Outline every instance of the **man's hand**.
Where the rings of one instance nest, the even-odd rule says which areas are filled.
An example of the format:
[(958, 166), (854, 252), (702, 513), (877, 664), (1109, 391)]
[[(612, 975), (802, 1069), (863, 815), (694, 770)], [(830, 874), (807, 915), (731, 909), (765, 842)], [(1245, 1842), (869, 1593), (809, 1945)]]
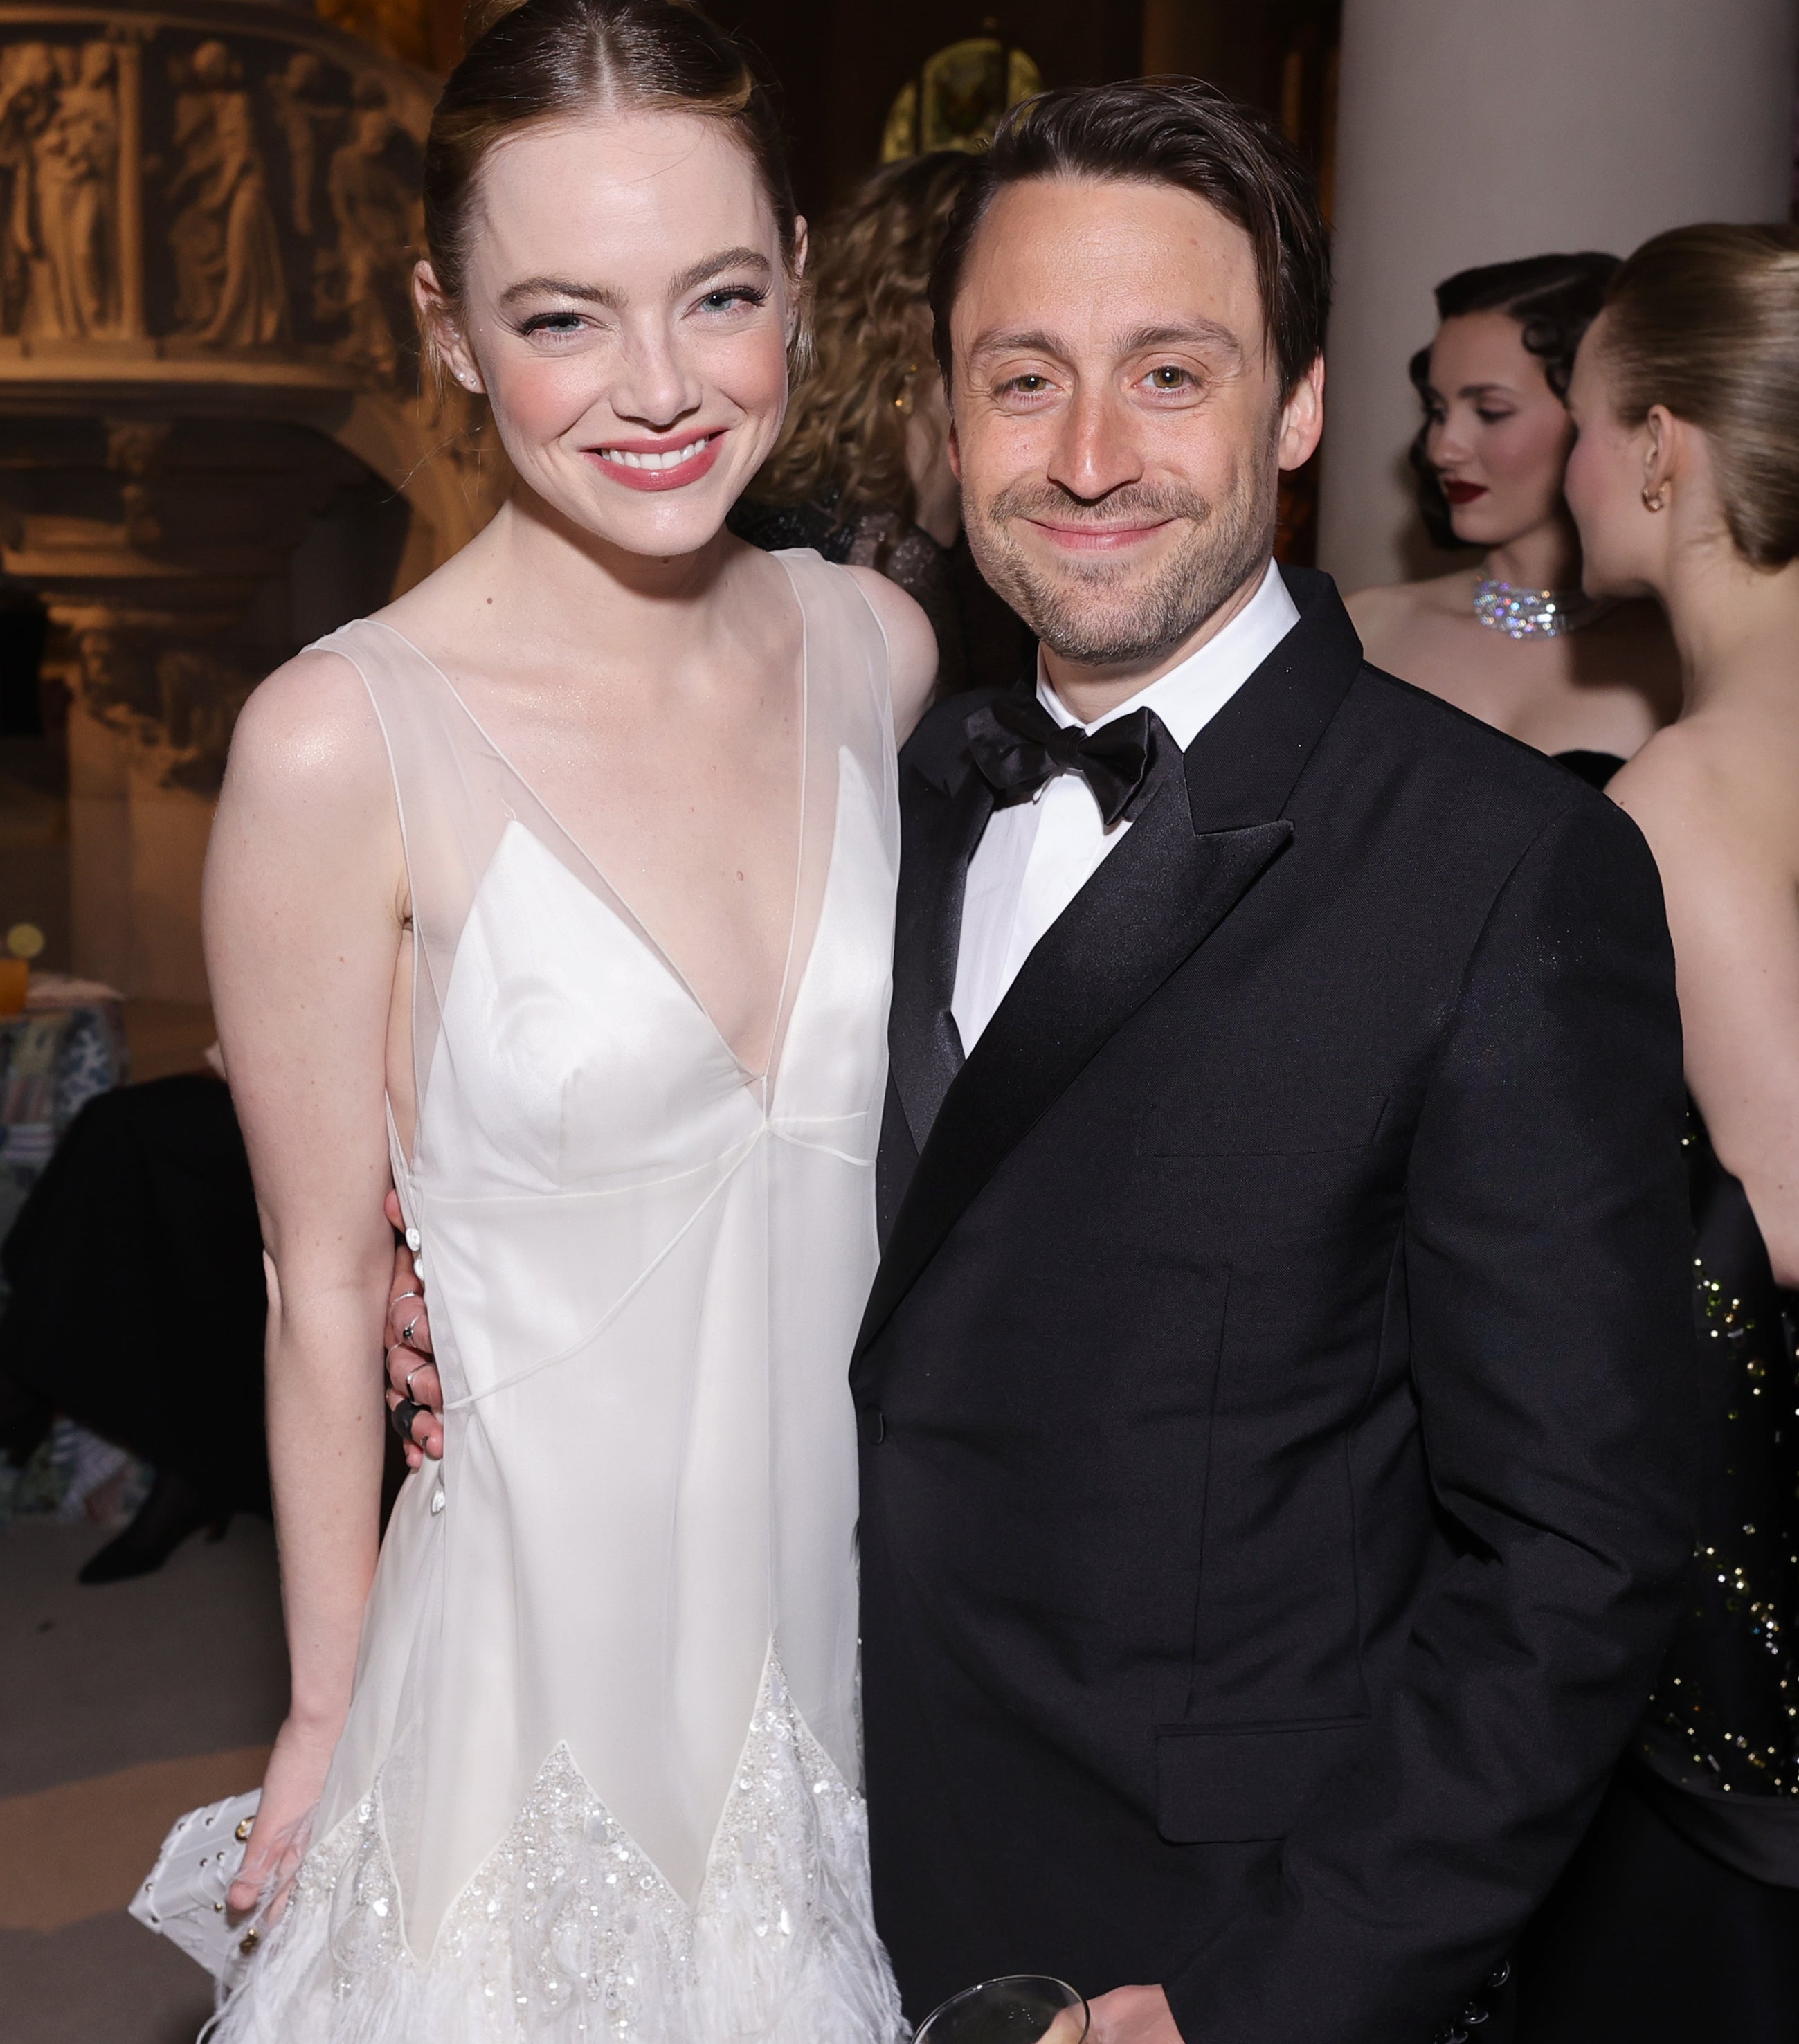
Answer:
[[(437, 1373), (432, 1362), (429, 1327), (421, 1280), (414, 1272), (413, 1254), (402, 1240), (397, 1248), (386, 1332), (388, 1384), (386, 1401), (390, 1412), (407, 1398), (423, 1409), (414, 1416), (405, 1452), (409, 1470), (418, 1470), (426, 1456), (440, 1460), (443, 1453), (442, 1395)], [(386, 1202), (386, 1217), (397, 1230), (404, 1227), (398, 1194), (390, 1190)]]
[(1090, 2002), (1090, 2044), (1184, 2044), (1162, 1987), (1159, 1986), (1123, 1986)]

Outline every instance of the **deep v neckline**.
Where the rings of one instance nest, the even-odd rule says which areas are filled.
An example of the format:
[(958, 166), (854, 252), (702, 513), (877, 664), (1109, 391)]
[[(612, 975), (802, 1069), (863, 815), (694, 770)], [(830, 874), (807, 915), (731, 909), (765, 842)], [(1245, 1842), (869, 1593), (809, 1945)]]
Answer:
[(437, 679), (481, 742), (518, 784), (598, 886), (586, 891), (632, 936), (690, 1003), (748, 1088), (759, 1088), (766, 1112), (779, 1079), (782, 1051), (817, 948), (837, 847), (836, 803), (832, 804), (823, 879), (805, 961), (795, 977), (794, 965), (808, 862), (806, 832), (811, 788), (811, 633), (803, 599), (784, 563), (781, 566), (799, 613), (801, 624), (798, 813), (792, 900), (782, 969), (766, 1066), (759, 1073), (743, 1058), (691, 981), (622, 891), (496, 738), (440, 663), (397, 628), (376, 617), (363, 620), (393, 636)]

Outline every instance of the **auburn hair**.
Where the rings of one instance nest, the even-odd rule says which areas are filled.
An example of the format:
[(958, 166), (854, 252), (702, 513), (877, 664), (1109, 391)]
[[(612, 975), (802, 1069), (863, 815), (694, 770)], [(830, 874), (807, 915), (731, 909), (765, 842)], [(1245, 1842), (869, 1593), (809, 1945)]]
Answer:
[(468, 17), (469, 48), (448, 79), (432, 116), (424, 154), (423, 194), (426, 246), (440, 288), (452, 304), (462, 297), (470, 226), (479, 171), (488, 153), (502, 139), (543, 123), (605, 110), (677, 111), (717, 121), (738, 140), (762, 183), (776, 222), (782, 256), (790, 271), (795, 255), (797, 217), (778, 120), (770, 97), (737, 44), (688, 0), (477, 0)]

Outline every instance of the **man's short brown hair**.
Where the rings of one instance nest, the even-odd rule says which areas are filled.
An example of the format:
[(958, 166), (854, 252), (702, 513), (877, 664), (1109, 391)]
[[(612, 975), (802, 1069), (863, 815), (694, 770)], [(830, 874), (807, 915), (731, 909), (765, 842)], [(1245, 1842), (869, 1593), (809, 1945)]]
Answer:
[(1267, 118), (1198, 79), (1167, 79), (1052, 90), (1024, 102), (1008, 113), (951, 220), (932, 271), (929, 290), (936, 357), (948, 388), (952, 378), (950, 321), (968, 251), (986, 211), (1003, 188), (1026, 181), (1083, 177), (1175, 186), (1205, 201), (1247, 232), (1254, 247), (1265, 327), (1285, 396), (1295, 387), (1322, 349), (1331, 295), (1328, 240), (1313, 177), (1303, 159)]

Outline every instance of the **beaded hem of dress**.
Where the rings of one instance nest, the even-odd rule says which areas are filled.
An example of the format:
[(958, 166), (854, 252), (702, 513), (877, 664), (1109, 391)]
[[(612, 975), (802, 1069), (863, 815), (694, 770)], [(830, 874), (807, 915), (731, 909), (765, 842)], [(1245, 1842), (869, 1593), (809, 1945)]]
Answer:
[(211, 2044), (891, 2044), (904, 2031), (896, 1988), (875, 1931), (867, 1882), (865, 1808), (795, 1710), (773, 1650), (697, 1904), (690, 1909), (595, 1796), (565, 1742), (550, 1753), (511, 1829), (463, 1890), (423, 1960), (408, 1946), (379, 1782), (302, 1862), (290, 1907), (211, 2037)]

